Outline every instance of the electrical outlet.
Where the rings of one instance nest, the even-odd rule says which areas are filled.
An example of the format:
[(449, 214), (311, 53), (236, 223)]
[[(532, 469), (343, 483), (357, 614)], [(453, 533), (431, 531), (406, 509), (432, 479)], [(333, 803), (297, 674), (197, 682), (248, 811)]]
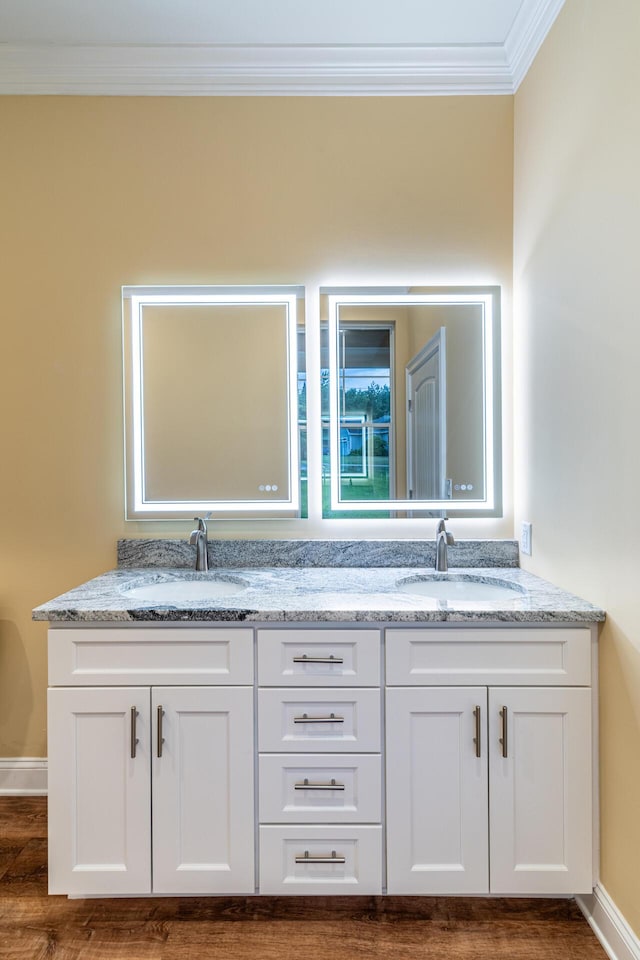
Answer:
[(532, 552), (532, 524), (529, 522), (521, 522), (521, 530), (520, 549), (523, 554), (531, 556)]

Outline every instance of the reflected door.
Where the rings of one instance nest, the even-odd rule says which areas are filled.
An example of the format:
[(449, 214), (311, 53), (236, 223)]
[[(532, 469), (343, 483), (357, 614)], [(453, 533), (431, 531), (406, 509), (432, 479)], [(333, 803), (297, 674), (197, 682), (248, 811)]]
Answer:
[(443, 499), (447, 496), (445, 478), (446, 452), (446, 393), (445, 370), (446, 330), (442, 326), (437, 334), (414, 356), (406, 367), (407, 390), (407, 473), (410, 499)]

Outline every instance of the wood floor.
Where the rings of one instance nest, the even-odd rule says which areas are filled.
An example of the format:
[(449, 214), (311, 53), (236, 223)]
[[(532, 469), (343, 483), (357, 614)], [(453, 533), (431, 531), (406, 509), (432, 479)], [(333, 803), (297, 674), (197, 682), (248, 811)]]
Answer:
[(573, 901), (470, 898), (343, 897), (339, 898), (193, 898), (69, 900), (46, 895), (46, 799), (4, 797), (0, 799), (0, 959), (5, 960), (189, 960), (350, 960), (553, 960), (606, 960), (605, 954)]

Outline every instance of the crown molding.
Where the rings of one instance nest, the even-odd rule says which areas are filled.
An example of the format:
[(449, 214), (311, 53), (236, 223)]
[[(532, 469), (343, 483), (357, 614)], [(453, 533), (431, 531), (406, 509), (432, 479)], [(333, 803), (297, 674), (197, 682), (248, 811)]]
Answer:
[(514, 94), (516, 92), (534, 60), (536, 55), (564, 4), (565, 0), (523, 0), (510, 31), (505, 40), (504, 49), (511, 76)]
[(396, 96), (460, 94), (511, 94), (513, 89), (509, 68), (501, 45), (443, 47), (415, 46), (217, 46), (213, 45), (137, 46), (30, 46), (0, 45), (0, 94), (151, 95), (308, 95)]
[(41, 95), (256, 96), (397, 96), (514, 94), (565, 0), (524, 0), (504, 44), (458, 45), (204, 45), (30, 45), (0, 44), (0, 95), (22, 94)]

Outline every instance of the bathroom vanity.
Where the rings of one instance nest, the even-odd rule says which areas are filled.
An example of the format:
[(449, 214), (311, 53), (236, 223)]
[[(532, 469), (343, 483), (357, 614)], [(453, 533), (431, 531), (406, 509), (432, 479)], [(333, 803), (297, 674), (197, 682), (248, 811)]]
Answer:
[(399, 584), (430, 582), (425, 568), (235, 568), (212, 571), (208, 580), (239, 585), (239, 591), (215, 600), (132, 600), (131, 591), (154, 585), (204, 581), (186, 569), (129, 569), (125, 566), (35, 610), (36, 619), (49, 619), (49, 892), (72, 895), (381, 894), (436, 894), (567, 895), (591, 891), (597, 872), (597, 726), (596, 717), (597, 624), (604, 612), (514, 568), (455, 571), (438, 581), (503, 585), (515, 595), (507, 600), (444, 600), (400, 590)]

